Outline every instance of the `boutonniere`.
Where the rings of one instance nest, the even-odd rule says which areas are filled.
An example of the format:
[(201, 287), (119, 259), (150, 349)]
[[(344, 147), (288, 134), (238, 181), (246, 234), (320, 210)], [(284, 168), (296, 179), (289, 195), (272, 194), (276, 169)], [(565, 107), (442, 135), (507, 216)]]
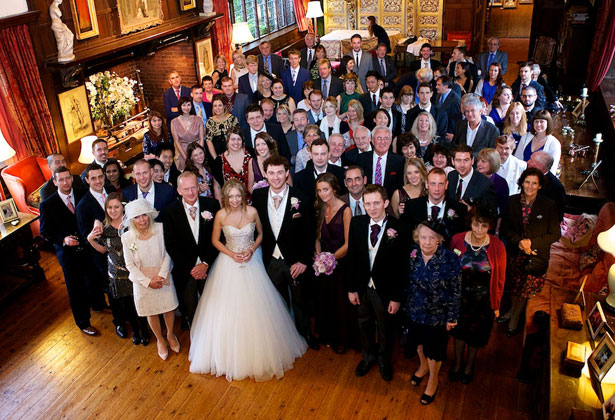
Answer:
[(386, 232), (388, 239), (391, 240), (395, 238), (398, 234), (396, 230), (392, 228), (388, 228)]
[(541, 219), (544, 217), (541, 215), (537, 215), (536, 217), (537, 219)]
[(134, 252), (137, 251), (137, 247), (135, 243), (134, 243), (130, 245), (130, 250)]
[(397, 175), (397, 172), (393, 171), (395, 172), (390, 172), (390, 175), (393, 176)]
[(450, 220), (451, 219), (458, 217), (457, 213), (452, 209), (449, 209), (447, 212), (447, 216)]
[(462, 255), (461, 254), (461, 251), (458, 249), (456, 248), (452, 251), (458, 256)]
[(205, 221), (209, 221), (213, 219), (213, 216), (211, 212), (207, 211), (200, 212), (202, 217)]
[(291, 207), (296, 211), (300, 210), (299, 209), (300, 201), (299, 199), (295, 197), (291, 197), (290, 200)]
[(410, 253), (410, 257), (412, 258), (416, 258), (417, 256), (417, 250), (415, 249)]

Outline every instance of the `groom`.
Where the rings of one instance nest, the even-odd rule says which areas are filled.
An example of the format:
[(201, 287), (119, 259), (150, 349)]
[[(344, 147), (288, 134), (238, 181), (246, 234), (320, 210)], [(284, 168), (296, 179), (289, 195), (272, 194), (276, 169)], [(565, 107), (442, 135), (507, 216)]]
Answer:
[[(352, 262), (348, 271), (349, 299), (352, 304), (358, 306), (358, 319), (363, 357), (355, 371), (356, 376), (365, 376), (376, 362), (379, 364), (381, 377), (386, 381), (391, 381), (393, 376), (392, 365), (392, 351), (395, 334), (394, 323), (394, 316), (400, 307), (404, 282), (407, 276), (407, 264), (409, 248), (409, 241), (406, 230), (396, 218), (386, 216), (386, 209), (389, 204), (385, 187), (371, 184), (366, 186), (363, 196), (364, 207), (367, 214), (353, 217), (350, 225), (347, 260)], [(379, 337), (376, 344), (374, 326)]]
[(315, 240), (310, 221), (310, 203), (296, 190), (286, 184), (289, 174), (290, 165), (287, 159), (276, 154), (265, 160), (264, 167), (269, 187), (253, 190), (253, 206), (257, 209), (263, 228), (262, 254), (264, 264), (273, 283), (290, 308), (291, 302), (297, 329), (305, 338), (312, 349), (318, 349), (318, 343), (309, 333), (309, 314), (307, 308), (307, 290), (309, 275)]
[(174, 264), (172, 274), (179, 302), (179, 308), (189, 328), (196, 310), (199, 296), (203, 290), (208, 270), (218, 254), (212, 243), (212, 231), (215, 214), (221, 208), (215, 199), (199, 197), (199, 189), (196, 174), (186, 171), (179, 175), (177, 182), (177, 189), (181, 198), (166, 206), (161, 214), (166, 249)]

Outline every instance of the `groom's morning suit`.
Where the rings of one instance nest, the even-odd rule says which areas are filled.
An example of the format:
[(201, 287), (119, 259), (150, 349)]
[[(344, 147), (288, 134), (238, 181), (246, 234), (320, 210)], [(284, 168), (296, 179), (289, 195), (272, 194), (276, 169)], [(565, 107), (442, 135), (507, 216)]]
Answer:
[[(276, 210), (273, 194), (268, 187), (255, 190), (253, 194), (253, 206), (257, 209), (263, 228), (262, 257), (268, 274), (277, 289), (286, 302), (288, 307), (292, 304), (296, 326), (300, 334), (307, 338), (308, 332), (309, 314), (307, 310), (306, 290), (308, 286), (307, 282), (310, 275), (311, 265), (315, 241), (311, 221), (310, 202), (298, 191), (288, 185)], [(290, 274), (290, 267), (297, 262), (307, 265), (306, 271), (295, 280)], [(290, 285), (290, 297), (288, 290)]]
[(189, 205), (182, 199), (174, 201), (165, 207), (161, 214), (161, 218), (163, 225), (165, 247), (173, 262), (172, 274), (179, 302), (179, 308), (183, 316), (191, 323), (195, 313), (198, 302), (198, 296), (203, 290), (205, 279), (197, 280), (192, 277), (191, 270), (199, 263), (206, 263), (210, 268), (218, 254), (217, 249), (212, 244), (212, 233), (215, 215), (220, 208), (218, 201), (210, 198), (199, 197), (195, 203), (196, 209), (195, 219), (191, 220)]
[[(347, 260), (351, 262), (348, 274), (349, 292), (359, 294), (358, 317), (363, 361), (371, 365), (377, 361), (380, 365), (391, 366), (392, 351), (394, 339), (394, 315), (387, 313), (390, 301), (402, 303), (403, 295), (403, 286), (407, 276), (409, 244), (408, 230), (401, 222), (389, 216), (382, 221), (376, 244), (372, 245), (372, 220), (368, 215), (354, 216), (350, 225)], [(374, 326), (379, 336), (376, 343)]]

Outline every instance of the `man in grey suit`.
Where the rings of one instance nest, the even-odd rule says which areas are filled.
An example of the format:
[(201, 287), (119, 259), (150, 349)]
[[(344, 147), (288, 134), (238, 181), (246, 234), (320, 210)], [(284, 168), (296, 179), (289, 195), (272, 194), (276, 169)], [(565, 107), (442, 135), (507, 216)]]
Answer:
[(366, 79), (367, 71), (374, 70), (371, 53), (362, 51), (362, 37), (358, 34), (354, 34), (351, 38), (351, 44), (352, 50), (348, 55), (355, 61), (355, 71), (357, 74), (364, 92), (367, 92)]
[(454, 145), (466, 145), (472, 148), (475, 158), (479, 151), (485, 148), (495, 148), (495, 141), (499, 134), (499, 130), (491, 123), (481, 118), (481, 111), (484, 105), (477, 95), (473, 94), (466, 94), (462, 100), (462, 108), (466, 119), (457, 123), (453, 140)]
[(395, 88), (395, 84), (394, 80), (397, 75), (397, 70), (395, 64), (395, 60), (390, 56), (386, 54), (387, 48), (386, 44), (382, 43), (377, 45), (376, 51), (376, 55), (372, 61), (373, 68), (384, 78), (385, 87)]
[(232, 79), (229, 77), (223, 77), (221, 81), (221, 87), (224, 94), (231, 104), (231, 114), (235, 116), (243, 129), (249, 127), (245, 115), (245, 111), (249, 103), (248, 95), (241, 93), (236, 93), (235, 90)]
[(488, 41), (488, 51), (480, 52), (477, 62), (477, 66), (481, 73), (481, 76), (485, 76), (487, 74), (489, 66), (491, 63), (495, 62), (500, 64), (502, 68), (502, 74), (506, 74), (507, 71), (508, 59), (507, 53), (499, 50), (500, 44), (499, 39), (495, 37), (491, 37)]

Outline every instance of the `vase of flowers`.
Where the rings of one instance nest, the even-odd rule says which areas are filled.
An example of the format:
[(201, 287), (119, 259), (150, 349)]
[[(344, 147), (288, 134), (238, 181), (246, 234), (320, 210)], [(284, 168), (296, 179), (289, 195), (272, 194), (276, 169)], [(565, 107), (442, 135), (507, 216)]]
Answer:
[(104, 128), (108, 130), (113, 126), (115, 120), (123, 120), (128, 116), (138, 101), (133, 89), (137, 82), (127, 77), (120, 77), (114, 72), (106, 71), (91, 75), (86, 82), (86, 86), (90, 99), (89, 103), (93, 118), (101, 121)]

